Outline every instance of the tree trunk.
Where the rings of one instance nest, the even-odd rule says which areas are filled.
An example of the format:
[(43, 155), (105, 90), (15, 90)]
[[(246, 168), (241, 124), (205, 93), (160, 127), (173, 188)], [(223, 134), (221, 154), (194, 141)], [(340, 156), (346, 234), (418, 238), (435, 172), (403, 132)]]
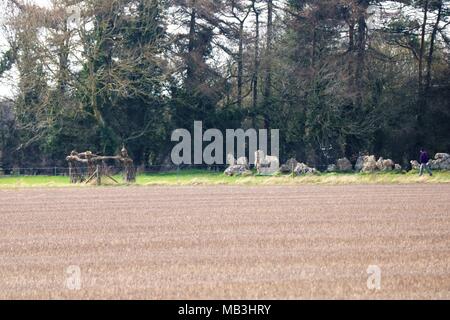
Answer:
[(420, 98), (419, 96), (419, 101), (422, 100), (423, 90), (423, 67), (425, 48), (426, 26), (427, 22), (428, 10), (429, 1), (425, 0), (424, 5), (424, 12), (423, 21), (421, 29), (421, 40), (419, 56), (419, 74), (418, 78), (419, 92)]
[(423, 20), (421, 28), (421, 35), (419, 55), (418, 86), (418, 92), (416, 117), (416, 130), (417, 134), (416, 139), (416, 148), (422, 146), (425, 139), (423, 131), (424, 121), (424, 117), (427, 101), (424, 91), (424, 78), (423, 80), (425, 47), (426, 32), (427, 20), (428, 16), (429, 0), (424, 0), (424, 11)]
[(273, 36), (273, 0), (267, 0), (268, 8), (267, 28), (266, 51), (265, 73), (264, 96), (264, 110), (265, 118), (264, 116), (265, 127), (267, 130), (270, 126), (270, 118), (269, 120), (268, 110), (270, 106), (271, 101), (271, 88), (272, 84), (271, 63), (272, 50)]
[(358, 20), (358, 27), (357, 50), (357, 54), (355, 75), (356, 93), (356, 103), (358, 107), (361, 107), (363, 101), (363, 97), (364, 81), (363, 82), (365, 63), (366, 41), (366, 28), (367, 28), (365, 15), (366, 7), (364, 7)]
[(187, 75), (186, 80), (187, 81), (186, 86), (187, 87), (189, 91), (193, 88), (195, 68), (193, 56), (192, 57), (195, 46), (195, 37), (196, 19), (196, 15), (197, 15), (195, 7), (195, 0), (194, 0), (192, 4), (190, 19), (188, 45), (187, 71)]
[(355, 28), (354, 24), (349, 24), (349, 35), (348, 50), (349, 52), (353, 52), (354, 50), (354, 26)]
[(256, 8), (255, 6), (255, 2), (253, 2), (253, 8), (255, 15), (255, 25), (256, 29), (255, 42), (254, 65), (253, 79), (252, 83), (253, 99), (253, 110), (256, 110), (258, 101), (258, 88), (259, 68), (260, 63), (259, 58), (259, 39), (260, 35), (259, 24), (259, 17), (260, 13), (259, 12)]
[(311, 67), (314, 77), (315, 75), (316, 55), (317, 39), (317, 31), (316, 24), (314, 21), (313, 26), (313, 35), (311, 51)]
[(241, 23), (240, 21), (239, 32), (239, 39), (238, 60), (238, 67), (237, 84), (238, 88), (237, 99), (239, 110), (242, 106), (242, 97), (243, 75), (243, 41), (244, 25), (244, 21), (242, 21)]
[(438, 12), (435, 24), (434, 25), (430, 41), (430, 45), (428, 57), (427, 62), (427, 70), (426, 79), (425, 90), (424, 95), (425, 93), (425, 99), (427, 99), (431, 85), (432, 68), (434, 49), (435, 42), (437, 33), (441, 19), (442, 15), (442, 8), (443, 4), (440, 0), (438, 7)]
[(69, 66), (68, 67), (69, 59), (68, 60), (70, 49), (69, 50), (70, 43), (70, 39), (69, 32), (67, 26), (67, 18), (63, 23), (63, 31), (64, 37), (61, 42), (58, 52), (58, 60), (59, 58), (58, 65), (59, 63), (58, 70), (58, 74), (57, 79), (59, 92), (61, 97), (66, 93), (67, 87), (68, 72)]

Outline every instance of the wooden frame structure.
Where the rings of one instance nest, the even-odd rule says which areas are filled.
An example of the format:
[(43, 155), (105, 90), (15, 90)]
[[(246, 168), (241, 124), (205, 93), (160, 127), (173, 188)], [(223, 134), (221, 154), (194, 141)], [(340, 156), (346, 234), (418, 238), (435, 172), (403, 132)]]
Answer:
[[(133, 160), (129, 157), (126, 149), (122, 148), (120, 154), (116, 156), (100, 156), (88, 151), (81, 153), (74, 151), (72, 151), (70, 155), (65, 158), (69, 165), (69, 170), (70, 182), (74, 184), (79, 183), (83, 183), (87, 184), (95, 181), (97, 185), (101, 185), (102, 177), (103, 176), (118, 184), (119, 182), (111, 176), (105, 163), (107, 160), (114, 160), (120, 162), (123, 170), (123, 178), (125, 183), (134, 183), (136, 179), (136, 173), (133, 164)], [(87, 178), (83, 175), (82, 165), (87, 165)]]

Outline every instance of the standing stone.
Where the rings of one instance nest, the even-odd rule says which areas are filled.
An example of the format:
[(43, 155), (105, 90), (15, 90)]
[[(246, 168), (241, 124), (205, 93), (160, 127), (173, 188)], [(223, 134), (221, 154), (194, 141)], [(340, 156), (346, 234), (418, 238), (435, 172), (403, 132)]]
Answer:
[(437, 153), (435, 156), (435, 160), (431, 160), (429, 163), (430, 166), (432, 170), (450, 170), (450, 155), (445, 153)]
[(265, 175), (271, 175), (275, 174), (279, 171), (280, 167), (279, 161), (278, 157), (272, 156), (266, 156), (264, 152), (260, 150), (259, 150), (255, 152), (255, 164), (258, 174)]
[(371, 173), (376, 171), (377, 169), (377, 162), (374, 155), (371, 156), (365, 156), (364, 159), (364, 163), (363, 167), (362, 172), (367, 173)]
[(377, 170), (382, 171), (384, 171), (384, 160), (381, 156), (378, 161), (376, 163)]
[(239, 158), (236, 162), (232, 154), (228, 154), (227, 157), (227, 162), (229, 166), (224, 172), (225, 175), (230, 176), (234, 176), (251, 175), (252, 173), (249, 169), (248, 161), (246, 157), (243, 157)]
[(236, 162), (234, 157), (233, 154), (231, 154), (231, 153), (227, 155), (227, 165), (232, 166), (236, 165)]
[(330, 164), (327, 169), (327, 172), (334, 173), (338, 171), (337, 168), (338, 167), (334, 164)]
[(355, 165), (355, 170), (358, 172), (362, 171), (362, 170), (364, 166), (364, 156), (359, 156)]
[(414, 160), (410, 162), (411, 166), (413, 170), (418, 170), (420, 169), (420, 165), (418, 161)]
[(285, 163), (285, 164), (280, 167), (280, 172), (283, 173), (290, 173), (294, 171), (298, 164), (297, 160), (292, 158)]
[(299, 163), (295, 169), (294, 171), (297, 176), (299, 175), (314, 174), (318, 171), (314, 168), (311, 168), (305, 164), (303, 163)]
[(385, 170), (390, 171), (394, 170), (395, 166), (395, 162), (393, 160), (389, 159), (388, 159), (384, 161), (384, 166)]
[(449, 158), (445, 160), (440, 163), (440, 170), (450, 170), (450, 158)]
[(395, 165), (395, 163), (390, 159), (386, 159), (386, 160), (381, 157), (380, 158), (376, 164), (378, 170), (381, 171), (392, 171)]
[(236, 164), (242, 166), (246, 167), (248, 170), (248, 159), (245, 157), (241, 157), (237, 160)]
[(445, 160), (450, 159), (450, 154), (444, 153), (437, 153), (435, 156), (435, 160)]
[(245, 166), (241, 165), (234, 165), (229, 167), (225, 170), (224, 174), (228, 176), (234, 176), (247, 175), (251, 175), (251, 171), (248, 170)]
[(336, 164), (338, 171), (343, 172), (349, 172), (353, 170), (353, 168), (351, 162), (346, 158), (341, 158), (343, 159), (339, 159)]
[(296, 159), (292, 158), (290, 159), (286, 162), (286, 166), (287, 166), (292, 169), (293, 168), (295, 169), (296, 166), (297, 168), (298, 162)]

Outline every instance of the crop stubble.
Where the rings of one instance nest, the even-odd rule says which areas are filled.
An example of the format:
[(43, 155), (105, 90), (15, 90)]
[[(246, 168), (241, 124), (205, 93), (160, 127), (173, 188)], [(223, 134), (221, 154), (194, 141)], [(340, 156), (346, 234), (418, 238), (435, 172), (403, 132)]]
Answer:
[[(256, 187), (232, 186), (53, 188), (0, 189), (0, 298), (77, 299), (139, 298), (150, 299), (233, 299), (365, 298), (450, 299), (450, 185), (417, 185), (286, 186)], [(381, 268), (381, 290), (370, 290), (367, 286), (367, 269), (371, 264)], [(78, 266), (81, 271), (81, 290), (70, 290), (65, 282), (71, 275), (66, 273), (68, 266)]]

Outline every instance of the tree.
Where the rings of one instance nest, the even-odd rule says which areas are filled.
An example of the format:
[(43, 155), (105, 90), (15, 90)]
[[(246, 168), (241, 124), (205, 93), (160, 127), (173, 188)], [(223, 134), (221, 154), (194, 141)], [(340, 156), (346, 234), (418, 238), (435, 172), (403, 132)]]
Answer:
[[(270, 108), (272, 91), (272, 70), (271, 63), (273, 43), (274, 30), (273, 23), (273, 11), (274, 9), (273, 4), (273, 0), (267, 0), (267, 20), (266, 43), (265, 61), (264, 68), (264, 109), (266, 110)], [(265, 128), (270, 128), (270, 120), (267, 114), (264, 118)]]
[[(5, 136), (8, 163), (35, 165), (58, 163), (72, 149), (90, 149), (100, 153), (116, 153), (124, 143), (138, 164), (167, 162), (171, 147), (168, 137), (174, 128), (192, 128), (194, 120), (202, 120), (205, 128), (277, 128), (281, 130), (281, 160), (291, 157), (324, 167), (335, 158), (345, 156), (354, 159), (361, 152), (376, 153), (406, 164), (416, 154), (418, 145), (427, 144), (430, 150), (445, 151), (450, 147), (447, 137), (450, 122), (449, 91), (450, 62), (448, 55), (450, 44), (448, 34), (450, 2), (443, 0), (404, 0), (395, 2), (378, 0), (295, 0), (283, 1), (261, 0), (166, 0), (89, 0), (85, 1), (53, 0), (53, 6), (44, 8), (17, 0), (9, 0), (5, 27), (9, 46), (0, 56), (0, 77), (17, 70), (17, 94), (11, 107), (10, 135)], [(68, 7), (75, 4), (80, 8), (79, 24), (70, 23)]]

